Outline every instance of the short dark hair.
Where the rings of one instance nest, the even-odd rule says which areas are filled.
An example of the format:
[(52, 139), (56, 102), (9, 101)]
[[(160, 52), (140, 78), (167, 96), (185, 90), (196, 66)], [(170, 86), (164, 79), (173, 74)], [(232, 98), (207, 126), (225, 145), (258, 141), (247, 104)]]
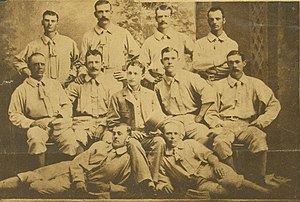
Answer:
[(120, 122), (122, 123), (117, 123), (113, 128), (117, 127), (126, 126), (127, 128), (127, 132), (130, 137), (132, 130), (130, 126), (128, 124), (124, 123)]
[(220, 7), (212, 7), (208, 10), (207, 15), (208, 18), (210, 12), (214, 12), (219, 10), (219, 12), (220, 10), (224, 19), (225, 15), (224, 10)]
[(129, 61), (127, 64), (125, 69), (128, 70), (129, 67), (132, 66), (137, 66), (142, 70), (142, 74), (145, 74), (146, 68), (144, 64), (143, 64), (138, 60), (131, 60), (133, 61)]
[(175, 51), (177, 54), (178, 57), (178, 50), (172, 47), (166, 47), (162, 49), (161, 54), (161, 58), (163, 58), (163, 54), (167, 52), (170, 52)]
[(96, 1), (94, 5), (94, 9), (96, 10), (96, 7), (100, 5), (109, 4), (110, 6), (110, 10), (112, 10), (112, 4), (107, 0), (99, 0), (97, 1)]
[(100, 55), (102, 61), (102, 55), (99, 50), (95, 49), (93, 50), (88, 50), (85, 56), (85, 61), (87, 61), (87, 57), (91, 55), (95, 56)]
[(242, 61), (246, 61), (245, 55), (241, 52), (237, 50), (233, 50), (231, 51), (227, 54), (227, 58), (230, 56), (234, 55), (238, 55), (241, 56)]
[(162, 11), (169, 10), (171, 11), (171, 16), (173, 13), (173, 11), (172, 7), (171, 7), (167, 5), (163, 5), (165, 4), (161, 5), (155, 9), (155, 15), (157, 15), (157, 11), (160, 10), (164, 10)]
[(57, 13), (53, 11), (49, 10), (46, 10), (43, 14), (43, 19), (44, 19), (46, 15), (55, 16), (57, 17), (57, 21), (59, 21), (59, 17)]
[(31, 66), (32, 58), (35, 56), (39, 55), (45, 57), (45, 55), (39, 52), (35, 52), (31, 54), (28, 58), (28, 67), (30, 67)]

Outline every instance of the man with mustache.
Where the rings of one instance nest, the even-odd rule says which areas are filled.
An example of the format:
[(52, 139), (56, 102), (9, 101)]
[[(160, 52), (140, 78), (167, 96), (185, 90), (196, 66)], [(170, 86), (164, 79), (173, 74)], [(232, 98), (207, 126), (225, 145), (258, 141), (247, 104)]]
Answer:
[(70, 190), (77, 192), (82, 197), (87, 196), (87, 192), (98, 193), (108, 192), (111, 193), (127, 193), (127, 185), (131, 173), (130, 156), (127, 151), (127, 146), (128, 138), (131, 133), (131, 128), (125, 124), (119, 124), (114, 127), (112, 131), (112, 143), (110, 144), (100, 141), (93, 144), (90, 149), (79, 155), (72, 161), (65, 161), (44, 167), (31, 171), (20, 173), (16, 176), (0, 181), (0, 191), (12, 191), (23, 185), (27, 186), (30, 190), (42, 195), (47, 196), (57, 194), (65, 194)]
[(212, 85), (216, 81), (226, 77), (229, 73), (229, 69), (226, 61), (226, 57), (228, 53), (232, 50), (238, 50), (238, 44), (227, 36), (224, 30), (224, 26), (226, 21), (223, 9), (219, 7), (212, 7), (207, 14), (208, 19), (208, 23), (210, 27), (210, 33), (206, 36), (196, 41), (195, 49), (193, 54), (194, 64), (194, 72), (200, 74), (200, 76), (208, 81)]
[(102, 57), (101, 53), (97, 50), (87, 50), (85, 62), (86, 60), (87, 74), (85, 75), (84, 84), (79, 84), (74, 82), (70, 84), (66, 90), (68, 96), (72, 103), (76, 104), (76, 109), (74, 113), (73, 122), (73, 128), (75, 132), (77, 139), (83, 146), (83, 147), (87, 148), (94, 142), (100, 140), (111, 142), (111, 134), (106, 129), (106, 114), (107, 114), (110, 96), (110, 88), (109, 83), (101, 70), (102, 66)]
[(17, 127), (21, 129), (22, 133), (26, 131), (28, 148), (28, 153), (35, 156), (35, 163), (37, 167), (45, 166), (45, 153), (47, 149), (45, 144), (49, 138), (53, 139), (58, 145), (60, 151), (69, 156), (74, 156), (76, 153), (79, 145), (76, 141), (73, 130), (71, 129), (72, 123), (72, 105), (67, 96), (60, 83), (56, 80), (45, 77), (44, 74), (46, 70), (46, 61), (45, 56), (41, 53), (33, 53), (28, 59), (28, 64), (31, 75), (13, 92), (8, 112), (10, 121)]
[(42, 53), (45, 57), (45, 77), (58, 80), (62, 85), (67, 86), (69, 82), (77, 76), (77, 70), (76, 66), (79, 58), (79, 52), (76, 44), (73, 40), (66, 36), (62, 35), (58, 33), (57, 29), (59, 18), (58, 14), (54, 11), (46, 10), (43, 14), (43, 18), (41, 22), (43, 26), (44, 30), (44, 34), (40, 38), (29, 43), (24, 50), (19, 53), (16, 57), (16, 59), (14, 62), (15, 67), (19, 72), (27, 77), (31, 76), (30, 75), (30, 71), (27, 65), (29, 56), (36, 52)]
[(126, 80), (125, 73), (123, 70), (124, 65), (129, 58), (139, 55), (140, 50), (139, 46), (131, 34), (127, 30), (116, 25), (111, 22), (111, 18), (113, 13), (111, 3), (107, 0), (98, 0), (94, 6), (95, 10), (94, 15), (98, 21), (97, 25), (91, 30), (85, 33), (83, 37), (81, 49), (81, 55), (80, 59), (83, 65), (85, 62), (85, 55), (88, 50), (98, 50), (102, 54), (103, 60), (103, 70), (105, 75), (110, 78), (110, 83), (112, 87), (114, 92), (121, 90), (123, 86), (121, 81)]
[[(247, 148), (253, 153), (251, 162), (254, 166), (253, 180), (259, 183), (264, 183), (264, 179), (266, 172), (267, 155), (268, 145), (267, 147), (266, 133), (262, 130), (266, 127), (277, 117), (280, 111), (281, 107), (279, 102), (270, 88), (264, 83), (261, 80), (245, 75), (244, 70), (246, 63), (245, 56), (237, 50), (232, 50), (227, 56), (227, 61), (230, 71), (230, 73), (228, 77), (217, 82), (215, 86), (217, 91), (217, 104), (207, 111), (206, 120), (217, 136), (214, 139), (213, 147), (219, 158), (227, 164), (234, 168), (232, 156), (232, 144), (234, 141), (244, 143)], [(265, 110), (260, 113), (258, 106), (260, 102)]]
[(172, 23), (172, 18), (173, 10), (170, 6), (164, 5), (160, 5), (162, 6), (157, 7), (155, 11), (155, 19), (157, 23), (157, 29), (153, 35), (146, 39), (142, 46), (140, 56), (140, 61), (143, 63), (148, 65), (151, 75), (145, 75), (147, 80), (153, 83), (156, 83), (162, 78), (158, 75), (162, 75), (164, 71), (163, 66), (161, 63), (161, 50), (167, 46), (171, 46), (177, 49), (179, 54), (180, 61), (183, 68), (185, 65), (185, 54), (192, 56), (193, 51), (194, 47), (194, 43), (192, 39), (191, 39), (186, 35), (182, 33), (176, 31), (171, 27)]

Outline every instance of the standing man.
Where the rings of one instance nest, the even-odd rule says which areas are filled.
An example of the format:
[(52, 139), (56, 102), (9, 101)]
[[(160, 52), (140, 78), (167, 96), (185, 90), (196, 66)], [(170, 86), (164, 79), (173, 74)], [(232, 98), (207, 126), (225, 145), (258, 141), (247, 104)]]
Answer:
[(40, 53), (33, 53), (28, 59), (28, 64), (31, 75), (16, 89), (12, 95), (8, 112), (10, 121), (16, 126), (27, 131), (27, 141), (29, 148), (28, 150), (29, 154), (36, 156), (37, 167), (45, 166), (45, 153), (47, 148), (45, 144), (50, 137), (58, 143), (59, 150), (68, 155), (74, 156), (78, 147), (78, 144), (75, 138), (73, 130), (71, 129), (72, 123), (72, 105), (59, 82), (55, 80), (47, 78), (44, 75), (46, 68), (46, 60), (44, 55)]
[(122, 89), (122, 83), (116, 81), (122, 81), (126, 79), (126, 73), (122, 71), (127, 60), (132, 57), (139, 55), (140, 49), (137, 43), (134, 39), (132, 35), (127, 30), (116, 25), (111, 22), (111, 16), (113, 12), (111, 3), (107, 0), (98, 0), (94, 6), (95, 10), (94, 14), (98, 21), (97, 25), (91, 30), (85, 33), (83, 37), (81, 49), (81, 55), (80, 59), (83, 65), (85, 62), (85, 55), (88, 50), (92, 50), (96, 49), (102, 54), (103, 60), (103, 69), (106, 76), (110, 78), (111, 82), (111, 85), (116, 92)]
[(15, 67), (19, 72), (27, 77), (30, 76), (30, 71), (27, 65), (29, 56), (36, 52), (42, 53), (45, 57), (46, 62), (45, 73), (45, 77), (58, 80), (61, 84), (65, 86), (73, 79), (77, 76), (77, 68), (75, 67), (75, 63), (79, 58), (79, 52), (77, 48), (77, 44), (73, 40), (66, 36), (62, 35), (58, 33), (57, 29), (59, 18), (58, 14), (53, 11), (47, 10), (43, 14), (42, 24), (44, 29), (44, 34), (40, 38), (29, 43), (24, 50), (19, 53), (16, 57), (16, 61), (14, 63)]
[(181, 68), (179, 61), (178, 51), (175, 48), (167, 47), (161, 51), (161, 61), (164, 66), (165, 72), (162, 81), (157, 84), (155, 89), (164, 113), (172, 116), (176, 119), (183, 121), (186, 134), (185, 138), (194, 139), (204, 144), (208, 142), (208, 128), (200, 122), (205, 119), (206, 112), (215, 101), (215, 93), (211, 86), (210, 86), (198, 75)]
[[(141, 86), (141, 82), (145, 73), (145, 66), (138, 61), (132, 61), (127, 66), (127, 86), (112, 96), (110, 107), (108, 113), (108, 125), (111, 127), (118, 123), (122, 122), (126, 123), (132, 127), (132, 137), (139, 141), (145, 149), (149, 152), (147, 157), (150, 163), (150, 169), (154, 183), (157, 182), (159, 169), (160, 164), (165, 144), (163, 138), (158, 135), (145, 130), (145, 123), (152, 115), (159, 112), (162, 114), (160, 105), (154, 92)], [(137, 156), (138, 150), (138, 145), (134, 144), (136, 142), (130, 141), (134, 160), (140, 161)], [(138, 175), (137, 180), (140, 184), (139, 176), (143, 176), (143, 174), (147, 168), (145, 165), (144, 170), (138, 169), (136, 174)]]
[[(277, 117), (281, 108), (280, 104), (269, 87), (260, 80), (249, 76), (245, 75), (243, 70), (246, 65), (246, 61), (243, 54), (235, 50), (229, 53), (227, 57), (227, 62), (230, 69), (230, 75), (226, 78), (216, 83), (217, 96), (216, 111), (214, 111), (212, 107), (207, 113), (207, 122), (211, 128), (216, 128), (215, 132), (217, 135), (214, 140), (214, 151), (218, 154), (219, 158), (229, 165), (234, 168), (232, 157), (232, 143), (235, 141), (243, 143), (253, 154), (253, 159), (251, 163), (256, 167), (254, 174), (254, 180), (258, 182), (263, 182), (266, 172), (267, 152), (268, 148), (266, 138), (266, 133), (261, 131), (266, 127)], [(258, 104), (261, 103), (265, 108), (264, 112), (260, 113), (258, 110)]]
[(66, 194), (67, 191), (74, 190), (82, 196), (87, 196), (88, 192), (99, 193), (108, 192), (108, 196), (112, 193), (127, 193), (127, 187), (131, 172), (130, 159), (126, 146), (131, 130), (129, 126), (125, 124), (121, 124), (114, 127), (113, 132), (113, 140), (111, 145), (101, 141), (94, 143), (90, 149), (79, 155), (72, 161), (65, 161), (44, 167), (31, 171), (20, 173), (16, 176), (0, 181), (0, 191), (5, 191), (13, 190), (24, 184), (29, 185), (30, 189), (42, 195), (47, 196), (57, 194)]
[(215, 81), (219, 80), (228, 76), (229, 72), (228, 66), (226, 62), (227, 61), (226, 57), (228, 53), (232, 50), (238, 50), (238, 44), (227, 36), (224, 30), (224, 26), (226, 21), (223, 9), (219, 7), (213, 7), (207, 12), (208, 22), (211, 30), (208, 35), (196, 41), (195, 49), (193, 54), (194, 64), (194, 72), (199, 74), (211, 84)]
[(84, 147), (88, 148), (93, 142), (100, 140), (111, 142), (111, 134), (106, 129), (106, 117), (108, 109), (110, 96), (110, 92), (107, 79), (101, 70), (102, 66), (102, 57), (101, 53), (97, 50), (89, 50), (86, 54), (86, 66), (88, 70), (87, 74), (85, 75), (84, 84), (79, 84), (74, 82), (69, 85), (66, 90), (67, 94), (70, 99), (72, 103), (76, 104), (76, 108), (73, 119), (73, 127), (78, 141), (82, 143)]
[(268, 193), (269, 190), (257, 185), (250, 181), (243, 178), (243, 176), (239, 175), (230, 167), (220, 162), (218, 158), (213, 153), (213, 152), (195, 140), (183, 140), (184, 134), (184, 127), (182, 122), (170, 119), (164, 122), (163, 131), (163, 136), (166, 142), (166, 148), (160, 170), (159, 184), (158, 184), (157, 189), (165, 194), (173, 195), (176, 193), (184, 192), (188, 189), (195, 189), (198, 191), (208, 191), (212, 198), (218, 198), (228, 196), (232, 189), (236, 191), (239, 187), (244, 186), (263, 193)]
[(186, 35), (182, 33), (176, 31), (171, 27), (172, 23), (172, 16), (173, 12), (172, 8), (166, 5), (162, 5), (157, 7), (155, 11), (155, 19), (157, 23), (157, 29), (153, 35), (146, 39), (142, 47), (140, 57), (140, 61), (145, 64), (149, 65), (149, 70), (152, 76), (156, 77), (156, 80), (152, 77), (146, 74), (147, 78), (146, 79), (153, 83), (159, 82), (159, 78), (155, 75), (163, 75), (164, 71), (163, 66), (161, 63), (161, 50), (167, 46), (171, 46), (177, 49), (178, 51), (181, 67), (184, 67), (186, 63), (185, 60), (185, 54), (188, 54), (192, 59), (192, 55), (194, 47), (194, 42)]

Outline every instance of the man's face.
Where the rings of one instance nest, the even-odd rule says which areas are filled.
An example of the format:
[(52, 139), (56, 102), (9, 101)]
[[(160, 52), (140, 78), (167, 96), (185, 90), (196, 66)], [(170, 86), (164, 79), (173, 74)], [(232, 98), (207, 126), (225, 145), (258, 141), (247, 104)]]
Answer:
[(227, 58), (227, 63), (230, 69), (230, 70), (232, 73), (243, 72), (243, 70), (246, 65), (246, 61), (242, 61), (242, 59), (240, 55), (232, 55)]
[(120, 126), (118, 126), (114, 127), (113, 131), (112, 144), (113, 148), (118, 148), (122, 147), (126, 145), (126, 143), (128, 136), (129, 135), (127, 130), (128, 128), (128, 126), (122, 125)]
[(55, 32), (57, 29), (58, 20), (56, 16), (54, 15), (55, 16), (49, 15), (45, 15), (43, 19), (42, 20), (42, 24), (44, 28), (44, 31), (49, 33), (50, 32)]
[(177, 146), (182, 140), (183, 136), (183, 134), (181, 134), (180, 130), (177, 124), (175, 123), (167, 123), (164, 127), (164, 138), (168, 147), (173, 148)]
[(94, 77), (98, 76), (101, 71), (102, 65), (102, 60), (100, 55), (89, 55), (87, 58), (86, 64), (88, 69), (88, 73), (91, 77), (96, 78)]
[(104, 4), (100, 5), (96, 6), (95, 14), (94, 12), (96, 18), (97, 18), (99, 22), (104, 23), (108, 23), (110, 21), (112, 12), (110, 5), (111, 4)]
[(133, 87), (140, 85), (141, 82), (144, 77), (143, 72), (142, 74), (142, 69), (140, 67), (136, 66), (129, 66), (127, 70), (127, 81), (130, 86)]
[(178, 56), (177, 52), (173, 51), (169, 52), (165, 52), (163, 55), (163, 57), (161, 61), (164, 67), (166, 73), (168, 74), (172, 73), (177, 70), (178, 66), (179, 59)]
[(171, 10), (167, 9), (168, 10), (157, 10), (156, 16), (156, 20), (158, 24), (159, 29), (160, 28), (164, 28), (164, 29), (169, 27), (171, 23)]
[(218, 31), (223, 29), (223, 25), (224, 25), (226, 21), (222, 14), (223, 13), (219, 10), (215, 11), (213, 11), (209, 12), (208, 17), (208, 23), (211, 29), (211, 31)]
[(43, 77), (45, 70), (45, 60), (44, 56), (40, 55), (36, 55), (31, 58), (31, 63), (30, 61), (29, 67), (31, 71), (31, 77), (37, 80), (41, 80)]

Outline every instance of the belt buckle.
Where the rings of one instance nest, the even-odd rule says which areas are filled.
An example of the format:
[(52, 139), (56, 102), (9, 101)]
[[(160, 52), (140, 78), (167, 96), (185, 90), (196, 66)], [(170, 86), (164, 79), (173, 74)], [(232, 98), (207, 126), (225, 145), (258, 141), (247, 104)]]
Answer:
[(215, 75), (213, 75), (209, 74), (208, 76), (208, 80), (213, 81), (215, 80)]

